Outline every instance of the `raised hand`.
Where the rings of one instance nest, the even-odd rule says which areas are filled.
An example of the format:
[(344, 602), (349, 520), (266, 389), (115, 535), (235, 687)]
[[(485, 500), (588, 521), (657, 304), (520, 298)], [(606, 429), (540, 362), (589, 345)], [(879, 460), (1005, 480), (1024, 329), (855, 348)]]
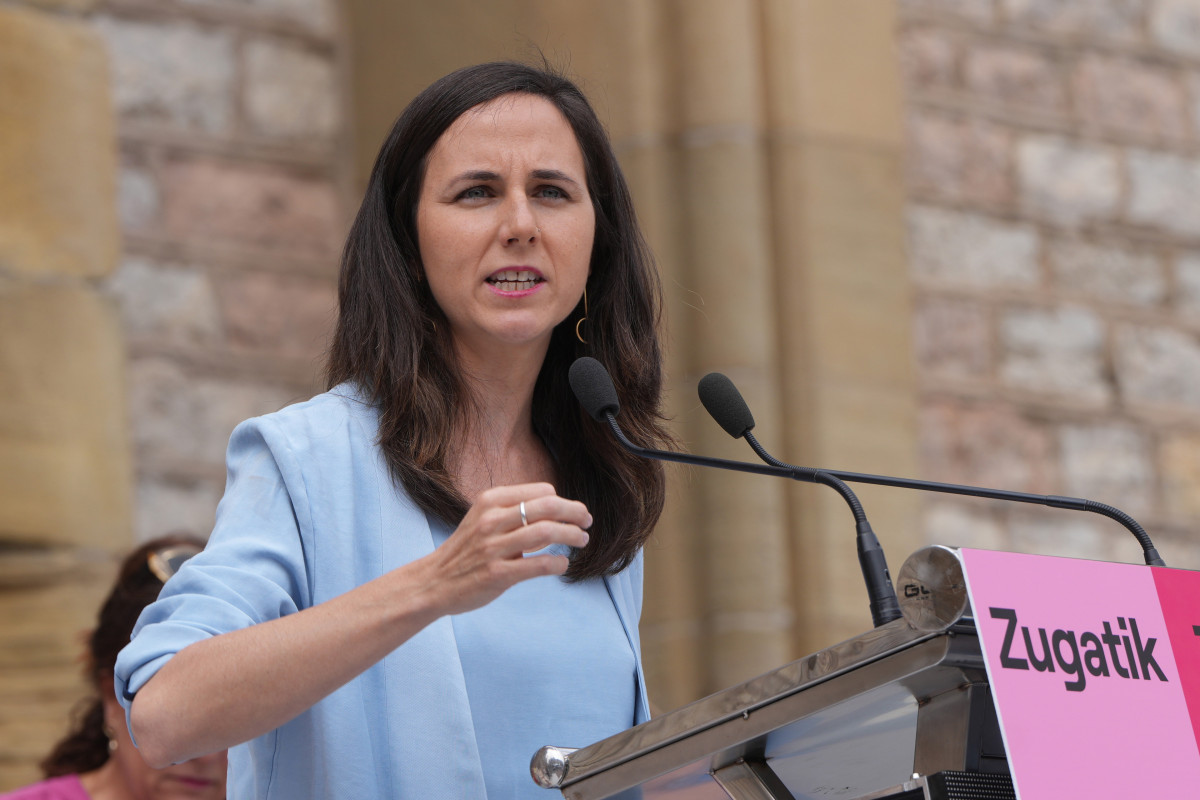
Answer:
[(569, 566), (566, 556), (550, 553), (530, 555), (552, 544), (581, 548), (587, 545), (592, 518), (586, 507), (580, 502), (559, 497), (549, 483), (533, 483), (490, 488), (481, 493), (458, 527), (445, 543), (429, 556), (447, 614), (463, 613), (486, 604), (517, 583), (534, 577), (563, 574)]

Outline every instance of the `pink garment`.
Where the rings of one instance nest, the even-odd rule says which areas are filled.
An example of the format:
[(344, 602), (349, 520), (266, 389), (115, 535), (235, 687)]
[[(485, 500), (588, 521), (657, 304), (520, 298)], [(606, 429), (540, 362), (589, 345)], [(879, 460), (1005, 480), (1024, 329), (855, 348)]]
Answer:
[(91, 800), (90, 796), (81, 784), (77, 775), (68, 775), (50, 779), (18, 789), (10, 793), (0, 795), (0, 800)]

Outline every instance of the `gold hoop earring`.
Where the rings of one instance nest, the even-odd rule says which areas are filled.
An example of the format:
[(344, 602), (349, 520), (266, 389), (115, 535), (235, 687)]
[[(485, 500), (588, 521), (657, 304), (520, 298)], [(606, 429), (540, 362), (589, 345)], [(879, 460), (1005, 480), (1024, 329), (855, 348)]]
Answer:
[(583, 293), (583, 299), (585, 308), (583, 317), (578, 320), (575, 328), (575, 332), (578, 340), (583, 344), (587, 344), (587, 341), (581, 336), (580, 327), (588, 318), (588, 305), (587, 301), (586, 284)]

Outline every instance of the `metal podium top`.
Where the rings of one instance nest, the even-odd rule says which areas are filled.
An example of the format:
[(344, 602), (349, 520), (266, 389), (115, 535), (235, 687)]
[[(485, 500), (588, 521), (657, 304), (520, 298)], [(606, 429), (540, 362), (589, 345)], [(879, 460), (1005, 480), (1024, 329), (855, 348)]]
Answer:
[[(1006, 772), (1002, 744), (988, 734), (991, 710), (985, 671), (973, 623), (963, 605), (943, 611), (944, 623), (935, 623), (929, 613), (913, 616), (923, 630), (902, 618), (578, 750), (545, 746), (535, 756), (530, 768), (538, 783), (574, 800), (594, 798), (856, 798), (904, 783), (918, 774), (967, 769)], [(912, 578), (918, 587), (912, 606), (939, 595), (943, 578)]]

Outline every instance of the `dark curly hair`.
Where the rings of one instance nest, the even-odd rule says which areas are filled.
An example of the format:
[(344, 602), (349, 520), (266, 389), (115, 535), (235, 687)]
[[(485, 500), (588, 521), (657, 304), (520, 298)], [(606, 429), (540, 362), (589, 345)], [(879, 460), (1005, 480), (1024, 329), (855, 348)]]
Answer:
[(70, 731), (40, 764), (46, 778), (90, 772), (104, 765), (110, 754), (105, 727), (104, 708), (101, 692), (107, 689), (120, 650), (128, 643), (135, 624), (142, 610), (156, 599), (163, 585), (150, 564), (151, 555), (173, 547), (188, 547), (198, 551), (204, 547), (204, 541), (188, 534), (174, 533), (148, 541), (131, 552), (122, 563), (116, 581), (100, 610), (95, 628), (88, 635), (85, 657), (85, 675), (93, 691), (74, 712)]
[(576, 580), (615, 572), (625, 568), (653, 530), (664, 504), (665, 480), (660, 464), (630, 455), (581, 410), (568, 385), (567, 370), (576, 358), (589, 354), (608, 367), (620, 397), (622, 426), (633, 441), (648, 447), (670, 444), (661, 413), (662, 369), (659, 336), (661, 289), (654, 264), (637, 222), (631, 196), (606, 133), (590, 104), (574, 83), (549, 69), (498, 61), (460, 69), (430, 85), (402, 112), (376, 159), (363, 201), (344, 248), (339, 287), (339, 316), (327, 366), (327, 387), (353, 381), (381, 409), (379, 444), (392, 473), (422, 510), (456, 525), (469, 508), (447, 469), (450, 444), (471, 403), (448, 336), (446, 319), (423, 279), (415, 217), (428, 154), (445, 130), (467, 110), (510, 93), (533, 95), (550, 101), (571, 125), (583, 156), (596, 225), (587, 286), (588, 310), (586, 345), (576, 338), (573, 325), (583, 313), (583, 303), (555, 330), (534, 390), (532, 421), (558, 463), (560, 495), (584, 501), (594, 518), (589, 546), (573, 554), (566, 577)]

